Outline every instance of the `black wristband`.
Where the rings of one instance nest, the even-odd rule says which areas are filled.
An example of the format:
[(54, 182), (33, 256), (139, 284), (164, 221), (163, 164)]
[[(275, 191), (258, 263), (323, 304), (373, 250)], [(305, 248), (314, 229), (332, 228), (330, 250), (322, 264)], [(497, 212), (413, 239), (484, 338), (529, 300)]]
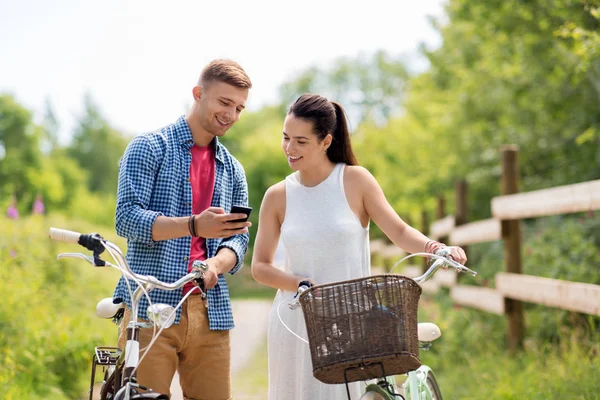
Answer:
[(309, 281), (305, 280), (301, 281), (298, 285), (298, 287), (304, 286), (308, 286), (306, 287), (311, 288), (313, 285), (313, 283)]
[(196, 231), (195, 228), (195, 215), (193, 214), (189, 217), (188, 222), (188, 229), (192, 237), (197, 237)]

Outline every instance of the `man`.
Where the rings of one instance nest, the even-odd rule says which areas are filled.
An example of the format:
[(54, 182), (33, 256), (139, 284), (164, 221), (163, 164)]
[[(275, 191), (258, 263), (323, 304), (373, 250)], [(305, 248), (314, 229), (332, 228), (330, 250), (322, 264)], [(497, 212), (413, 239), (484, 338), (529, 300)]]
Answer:
[[(191, 399), (230, 399), (230, 355), (229, 330), (234, 327), (228, 288), (223, 273), (233, 274), (241, 268), (248, 242), (248, 222), (230, 222), (242, 218), (245, 214), (225, 214), (234, 205), (247, 205), (248, 199), (246, 178), (242, 166), (218, 140), (238, 119), (245, 105), (252, 84), (246, 73), (236, 62), (216, 59), (205, 67), (192, 91), (194, 102), (189, 112), (170, 125), (134, 138), (128, 146), (120, 163), (116, 213), (116, 232), (128, 240), (127, 260), (135, 273), (152, 275), (165, 282), (174, 282), (189, 271), (194, 260), (203, 260), (209, 265), (204, 281), (208, 299), (206, 306), (195, 290), (184, 303), (172, 326), (164, 330), (138, 368), (138, 383), (150, 387), (156, 392), (168, 394), (174, 373), (178, 370), (184, 397)], [(180, 291), (151, 291), (152, 303), (165, 303), (175, 306), (192, 286)], [(130, 294), (122, 277), (113, 296), (123, 298), (131, 308)], [(140, 334), (140, 347), (145, 347), (151, 339), (152, 328), (142, 328)], [(120, 347), (124, 347), (128, 318), (127, 312), (121, 326)], [(143, 297), (139, 309), (139, 319), (146, 319), (147, 300)]]

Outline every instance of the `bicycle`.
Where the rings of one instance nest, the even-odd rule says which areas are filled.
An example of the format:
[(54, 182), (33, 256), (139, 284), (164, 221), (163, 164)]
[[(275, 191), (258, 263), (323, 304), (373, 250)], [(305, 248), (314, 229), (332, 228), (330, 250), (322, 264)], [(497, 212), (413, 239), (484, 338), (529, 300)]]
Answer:
[[(81, 258), (96, 267), (112, 267), (117, 269), (127, 278), (126, 282), (132, 299), (131, 316), (127, 328), (127, 342), (123, 351), (117, 347), (103, 346), (96, 347), (93, 354), (89, 400), (93, 400), (96, 370), (99, 365), (103, 368), (104, 378), (100, 388), (100, 400), (141, 400), (145, 399), (168, 400), (169, 395), (153, 392), (151, 388), (138, 384), (136, 376), (137, 367), (162, 331), (172, 325), (175, 319), (176, 310), (180, 308), (189, 295), (198, 290), (202, 299), (206, 300), (203, 278), (208, 268), (207, 264), (199, 260), (194, 261), (191, 272), (173, 283), (165, 283), (152, 276), (138, 275), (132, 271), (118, 246), (104, 239), (97, 233), (84, 234), (57, 228), (50, 228), (50, 239), (78, 244), (93, 252), (92, 256), (87, 256), (81, 253), (60, 253), (57, 258)], [(154, 289), (173, 290), (181, 288), (187, 283), (193, 281), (198, 284), (183, 297), (176, 307), (165, 304), (153, 304), (150, 300), (148, 293)], [(111, 318), (118, 325), (123, 317), (125, 306), (121, 299), (108, 298), (99, 301), (96, 312), (101, 318)], [(154, 329), (152, 338), (144, 354), (140, 357), (142, 350), (139, 345), (139, 336), (140, 328), (150, 328)], [(149, 322), (138, 322), (139, 300), (145, 295), (150, 303), (147, 312)], [(108, 252), (115, 264), (103, 260), (100, 256), (104, 251)], [(138, 285), (132, 295), (129, 279)]]
[[(280, 323), (294, 335), (309, 345), (315, 378), (325, 383), (334, 384), (346, 383), (347, 399), (351, 400), (348, 382), (377, 380), (367, 385), (359, 400), (390, 400), (394, 399), (427, 400), (442, 400), (442, 394), (432, 369), (418, 360), (418, 350), (429, 350), (433, 341), (442, 336), (439, 327), (432, 323), (417, 323), (417, 310), (421, 289), (420, 285), (428, 280), (442, 267), (447, 267), (476, 276), (476, 272), (452, 260), (449, 249), (443, 248), (434, 254), (424, 253), (413, 253), (399, 260), (392, 268), (389, 274), (379, 275), (313, 286), (306, 281), (301, 283), (293, 300), (280, 303), (277, 308)], [(279, 308), (286, 302), (290, 309), (302, 308), (306, 324), (308, 340), (301, 337), (287, 327), (280, 316)], [(414, 278), (391, 274), (401, 263), (410, 258), (420, 256), (431, 258), (435, 261), (422, 276)], [(407, 378), (399, 389), (394, 376), (406, 374)], [(378, 327), (376, 331), (367, 329), (374, 325)]]

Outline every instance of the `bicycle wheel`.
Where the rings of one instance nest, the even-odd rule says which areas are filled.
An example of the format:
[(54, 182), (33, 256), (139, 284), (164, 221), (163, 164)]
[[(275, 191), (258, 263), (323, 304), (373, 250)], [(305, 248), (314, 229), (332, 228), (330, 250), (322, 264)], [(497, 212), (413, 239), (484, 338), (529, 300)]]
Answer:
[(100, 395), (100, 400), (113, 400), (116, 392), (115, 387), (115, 376), (116, 366), (109, 366), (105, 372), (104, 378), (104, 382), (101, 388)]
[(442, 394), (436, 379), (432, 371), (429, 371), (428, 376), (427, 374), (426, 384), (430, 392), (432, 400), (442, 400)]

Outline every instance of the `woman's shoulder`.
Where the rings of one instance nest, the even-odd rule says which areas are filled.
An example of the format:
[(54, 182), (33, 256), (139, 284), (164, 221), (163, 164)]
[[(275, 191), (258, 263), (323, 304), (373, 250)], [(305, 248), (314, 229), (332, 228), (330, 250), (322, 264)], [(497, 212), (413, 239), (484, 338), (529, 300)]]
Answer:
[(267, 201), (276, 203), (281, 201), (285, 201), (286, 188), (285, 179), (269, 187), (265, 193), (263, 201)]
[(261, 209), (261, 214), (272, 216), (276, 216), (278, 220), (282, 221), (285, 210), (286, 198), (285, 185), (285, 181), (280, 181), (267, 189), (265, 193), (260, 207)]
[(271, 186), (267, 189), (267, 193), (271, 192), (272, 193), (275, 195), (283, 193), (285, 193), (285, 180), (283, 180)]
[(373, 175), (364, 167), (357, 165), (346, 165), (344, 173), (350, 181), (357, 182), (368, 182), (374, 180)]

